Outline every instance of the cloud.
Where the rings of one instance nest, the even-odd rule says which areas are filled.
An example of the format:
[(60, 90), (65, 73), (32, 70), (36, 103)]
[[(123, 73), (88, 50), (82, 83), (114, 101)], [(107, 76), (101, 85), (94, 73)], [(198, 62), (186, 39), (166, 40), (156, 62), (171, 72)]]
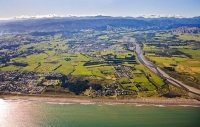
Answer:
[[(108, 16), (110, 15), (106, 14), (94, 14), (78, 15), (79, 14), (75, 15), (62, 15), (52, 14), (48, 14), (46, 15), (38, 15), (32, 16), (24, 15), (18, 16), (7, 18), (0, 18), (0, 22), (2, 20), (16, 20), (31, 19), (35, 19), (50, 18), (59, 18), (72, 17), (76, 16), (77, 17), (94, 16), (99, 16), (97, 15)], [(173, 18), (171, 17), (178, 18), (184, 18), (183, 16), (179, 15), (175, 15), (159, 14), (161, 15), (153, 14), (144, 15), (142, 14), (137, 14), (139, 15), (134, 15), (131, 17), (137, 17), (152, 18), (164, 18), (162, 17), (169, 18)]]

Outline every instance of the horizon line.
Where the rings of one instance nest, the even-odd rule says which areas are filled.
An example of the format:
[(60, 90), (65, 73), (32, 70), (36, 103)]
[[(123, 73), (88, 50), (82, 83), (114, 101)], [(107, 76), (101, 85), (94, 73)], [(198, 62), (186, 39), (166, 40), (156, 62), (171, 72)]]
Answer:
[(122, 16), (118, 15), (118, 16), (106, 14), (89, 14), (83, 15), (71, 14), (65, 15), (51, 14), (48, 14), (44, 15), (27, 15), (15, 16), (7, 18), (0, 18), (0, 20), (10, 20), (25, 19), (35, 19), (50, 18), (60, 18), (75, 17), (88, 17), (103, 16), (101, 17), (105, 16), (116, 17), (121, 17), (125, 18), (128, 17), (137, 18), (141, 17), (146, 18), (191, 18), (198, 17), (200, 16), (195, 16), (189, 17), (180, 15), (176, 15), (162, 14), (141, 14), (129, 16), (130, 15), (124, 16)]

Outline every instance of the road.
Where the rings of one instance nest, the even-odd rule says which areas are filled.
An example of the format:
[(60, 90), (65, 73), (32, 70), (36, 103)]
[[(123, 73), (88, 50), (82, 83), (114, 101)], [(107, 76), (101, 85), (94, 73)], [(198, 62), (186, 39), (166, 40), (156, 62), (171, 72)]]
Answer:
[(200, 90), (193, 87), (187, 85), (178, 80), (171, 77), (166, 73), (151, 62), (147, 60), (146, 60), (144, 56), (141, 48), (139, 44), (138, 45), (135, 38), (130, 38), (130, 42), (132, 42), (135, 46), (135, 51), (138, 57), (138, 58), (142, 64), (143, 64), (152, 71), (162, 77), (166, 79), (171, 83), (179, 87), (185, 88), (186, 89), (190, 92), (192, 93), (200, 96)]

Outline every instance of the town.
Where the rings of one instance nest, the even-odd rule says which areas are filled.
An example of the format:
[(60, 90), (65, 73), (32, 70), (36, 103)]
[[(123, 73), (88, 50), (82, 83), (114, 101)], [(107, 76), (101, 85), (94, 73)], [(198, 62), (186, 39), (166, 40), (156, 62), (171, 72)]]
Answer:
[[(57, 79), (62, 78), (62, 76), (61, 74), (47, 73), (27, 72), (24, 72), (13, 71), (9, 72), (0, 72), (0, 91), (11, 92), (16, 92), (26, 94), (41, 94), (46, 88), (46, 86), (42, 84), (46, 81), (46, 82), (49, 81), (45, 79), (48, 79), (46, 78), (53, 77)], [(56, 80), (50, 80), (50, 83), (46, 85), (54, 85), (54, 84)]]

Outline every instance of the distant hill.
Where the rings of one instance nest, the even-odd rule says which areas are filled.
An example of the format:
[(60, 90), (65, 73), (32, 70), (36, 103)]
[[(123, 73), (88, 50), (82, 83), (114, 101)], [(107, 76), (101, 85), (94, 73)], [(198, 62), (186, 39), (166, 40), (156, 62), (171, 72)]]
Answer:
[[(0, 31), (16, 32), (43, 31), (49, 32), (54, 31), (71, 31), (71, 32), (80, 30), (85, 29), (106, 30), (108, 25), (109, 27), (113, 29), (121, 27), (128, 28), (134, 28), (138, 30), (167, 30), (179, 28), (195, 27), (197, 29), (192, 32), (198, 31), (197, 27), (198, 28), (200, 28), (200, 17), (186, 18), (165, 17), (159, 18), (153, 18), (135, 17), (137, 18), (131, 17), (121, 17), (101, 16), (97, 16), (91, 17), (93, 16), (87, 17), (88, 16), (84, 17), (52, 17), (48, 18), (32, 19), (25, 19), (15, 20), (1, 21), (0, 24)], [(185, 30), (188, 31), (188, 32), (193, 30)]]
[(200, 28), (194, 27), (180, 27), (178, 28), (170, 30), (174, 33), (181, 33), (179, 34), (186, 33), (196, 33), (194, 34), (200, 33)]

